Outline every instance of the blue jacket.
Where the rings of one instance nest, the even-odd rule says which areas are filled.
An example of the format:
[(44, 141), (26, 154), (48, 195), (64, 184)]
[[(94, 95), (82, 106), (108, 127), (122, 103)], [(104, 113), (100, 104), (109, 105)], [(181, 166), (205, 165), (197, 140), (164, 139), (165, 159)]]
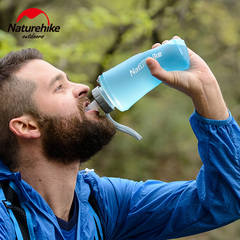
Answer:
[[(195, 112), (189, 120), (199, 143), (199, 154), (204, 163), (195, 181), (181, 181), (169, 183), (153, 180), (138, 182), (117, 178), (98, 177), (93, 171), (83, 171), (79, 172), (75, 191), (79, 202), (78, 225), (78, 240), (94, 239), (95, 225), (92, 218), (89, 214), (88, 198), (91, 191), (99, 205), (101, 220), (107, 239), (119, 240), (136, 239), (140, 240), (167, 239), (180, 237), (198, 233), (219, 227), (239, 219), (240, 207), (240, 176), (239, 172), (240, 148), (240, 129), (232, 116), (223, 121), (209, 120), (200, 116)], [(36, 191), (22, 179), (20, 173), (13, 173), (0, 162), (0, 181), (11, 180), (17, 187), (23, 208), (27, 209), (27, 216), (31, 239), (42, 239), (46, 240), (63, 239), (59, 225), (53, 212), (48, 205)], [(0, 240), (15, 239), (15, 233), (14, 226), (4, 205), (0, 201)]]

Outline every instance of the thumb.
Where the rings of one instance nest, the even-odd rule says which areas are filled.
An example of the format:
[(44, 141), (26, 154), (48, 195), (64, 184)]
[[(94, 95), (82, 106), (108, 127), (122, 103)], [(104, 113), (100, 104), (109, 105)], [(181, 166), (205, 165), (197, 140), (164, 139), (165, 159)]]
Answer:
[(194, 85), (194, 79), (195, 79), (194, 75), (191, 75), (191, 73), (186, 71), (167, 71), (162, 68), (158, 62), (158, 61), (152, 58), (146, 58), (146, 63), (152, 75), (153, 76), (160, 80), (166, 85), (182, 92), (190, 96), (191, 92), (195, 89), (191, 89), (194, 87), (196, 88), (196, 82)]
[(157, 60), (154, 59), (150, 57), (146, 59), (146, 63), (152, 75), (158, 79), (162, 81), (168, 85), (170, 85), (170, 86), (174, 84), (174, 74), (163, 69), (157, 61)]

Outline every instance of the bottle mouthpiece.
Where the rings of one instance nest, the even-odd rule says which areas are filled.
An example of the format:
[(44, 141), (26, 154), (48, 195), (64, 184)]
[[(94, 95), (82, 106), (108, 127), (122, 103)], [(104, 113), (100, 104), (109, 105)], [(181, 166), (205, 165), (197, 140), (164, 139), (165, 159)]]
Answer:
[(99, 110), (100, 108), (100, 107), (94, 99), (86, 108), (86, 111), (93, 110)]
[[(115, 125), (116, 129), (125, 133), (131, 136), (132, 136), (137, 139), (140, 140), (142, 139), (142, 136), (132, 129), (124, 125), (118, 123), (112, 119), (109, 113), (105, 113), (108, 119)], [(100, 107), (96, 101), (97, 100), (93, 100), (86, 108), (86, 111), (93, 110), (99, 110), (100, 108)]]

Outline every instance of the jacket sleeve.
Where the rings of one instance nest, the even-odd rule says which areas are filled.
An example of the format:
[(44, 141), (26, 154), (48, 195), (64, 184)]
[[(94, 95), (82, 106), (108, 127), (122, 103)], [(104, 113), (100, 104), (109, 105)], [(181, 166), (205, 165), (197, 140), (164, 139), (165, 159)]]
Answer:
[(219, 121), (206, 119), (202, 117), (195, 112), (190, 119), (191, 126), (198, 140), (199, 153), (203, 163), (203, 165), (195, 181), (187, 181), (167, 183), (159, 181), (150, 180), (145, 182), (135, 182), (121, 179), (111, 178), (102, 178), (101, 182), (103, 189), (102, 194), (103, 208), (106, 224), (105, 226), (107, 239), (170, 239), (194, 234), (220, 227), (239, 219), (240, 207), (240, 178), (239, 169), (240, 135), (240, 128), (231, 115), (227, 120)]

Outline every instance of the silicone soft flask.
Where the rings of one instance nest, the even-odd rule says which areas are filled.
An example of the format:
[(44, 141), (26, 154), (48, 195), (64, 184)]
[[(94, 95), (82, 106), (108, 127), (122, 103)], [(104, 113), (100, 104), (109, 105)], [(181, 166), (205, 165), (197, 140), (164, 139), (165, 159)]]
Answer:
[(187, 47), (186, 46), (184, 40), (180, 39), (172, 39), (166, 43), (155, 48), (136, 55), (130, 58), (100, 75), (97, 81), (100, 85), (92, 90), (92, 94), (95, 100), (88, 107), (88, 109), (96, 108), (98, 104), (112, 122), (113, 121), (117, 129), (133, 136), (141, 140), (141, 136), (133, 130), (112, 120), (109, 114), (112, 111), (116, 108), (121, 111), (126, 111), (147, 93), (160, 84), (161, 81), (152, 76), (146, 64), (146, 59), (150, 57), (154, 58), (160, 63), (161, 67), (168, 71), (182, 71), (187, 70), (190, 66), (190, 61)]

